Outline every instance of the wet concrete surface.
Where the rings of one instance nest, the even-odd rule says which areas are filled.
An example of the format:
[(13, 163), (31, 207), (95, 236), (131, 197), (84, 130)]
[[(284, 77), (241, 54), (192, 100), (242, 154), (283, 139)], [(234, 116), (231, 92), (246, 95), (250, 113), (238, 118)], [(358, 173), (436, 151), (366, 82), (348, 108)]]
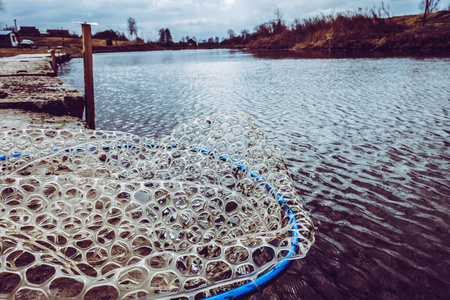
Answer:
[(19, 129), (31, 127), (50, 128), (54, 129), (85, 128), (85, 122), (80, 118), (83, 116), (84, 102), (83, 94), (76, 90), (71, 86), (58, 78), (54, 74), (50, 63), (51, 59), (50, 54), (38, 54), (36, 55), (20, 55), (13, 57), (0, 58), (0, 130), (6, 130)]
[(51, 59), (50, 54), (30, 54), (28, 55), (19, 55), (12, 57), (8, 57), (0, 58), (0, 76), (14, 76), (21, 75), (34, 76), (53, 75), (54, 73), (51, 67), (50, 63)]
[(0, 131), (9, 131), (27, 128), (33, 128), (52, 129), (56, 130), (61, 129), (72, 130), (81, 129), (85, 129), (86, 127), (85, 121), (77, 117), (67, 116), (56, 116), (48, 113), (36, 112), (32, 112), (20, 109), (0, 109)]

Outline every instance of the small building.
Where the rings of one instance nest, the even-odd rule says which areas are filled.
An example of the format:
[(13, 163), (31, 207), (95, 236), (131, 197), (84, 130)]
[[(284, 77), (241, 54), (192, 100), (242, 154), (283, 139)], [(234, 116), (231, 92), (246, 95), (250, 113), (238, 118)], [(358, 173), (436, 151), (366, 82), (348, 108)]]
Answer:
[(48, 36), (53, 37), (69, 37), (70, 35), (69, 31), (68, 30), (58, 29), (47, 29), (47, 32)]
[(11, 31), (0, 31), (0, 47), (17, 47), (19, 44), (18, 38), (15, 32)]
[(21, 26), (18, 32), (19, 35), (21, 36), (34, 37), (38, 37), (40, 36), (40, 32), (36, 27), (32, 26)]
[(190, 38), (188, 41), (188, 45), (191, 46), (197, 47), (198, 45), (198, 41), (194, 38)]

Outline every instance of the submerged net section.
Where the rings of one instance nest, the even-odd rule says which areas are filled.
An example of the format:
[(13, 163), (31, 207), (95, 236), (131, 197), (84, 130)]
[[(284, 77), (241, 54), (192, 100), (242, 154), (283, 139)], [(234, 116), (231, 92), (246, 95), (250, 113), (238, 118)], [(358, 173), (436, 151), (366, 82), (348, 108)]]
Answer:
[(166, 298), (197, 299), (217, 294), (252, 281), (282, 260), (304, 257), (314, 241), (313, 226), (296, 193), (284, 162), (248, 117), (234, 114), (197, 119), (179, 126), (169, 135), (157, 142), (122, 132), (93, 131), (19, 130), (0, 133), (0, 297), (27, 299), (69, 298), (94, 299), (105, 297), (126, 299), (151, 298)]

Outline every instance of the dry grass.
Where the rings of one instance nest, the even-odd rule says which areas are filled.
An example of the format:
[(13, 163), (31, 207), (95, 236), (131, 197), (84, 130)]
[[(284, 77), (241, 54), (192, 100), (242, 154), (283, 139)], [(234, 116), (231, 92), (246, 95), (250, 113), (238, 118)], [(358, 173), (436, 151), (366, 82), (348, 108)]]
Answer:
[[(0, 57), (16, 56), (22, 54), (37, 54), (48, 53), (49, 49), (60, 49), (60, 51), (73, 55), (81, 53), (82, 46), (82, 42), (81, 38), (71, 38), (49, 37), (21, 37), (21, 39), (30, 39), (33, 41), (36, 48), (31, 49), (27, 48), (0, 48)], [(132, 46), (136, 45), (136, 41), (113, 41), (113, 46), (122, 47)], [(103, 39), (92, 39), (92, 43), (94, 48), (99, 47), (107, 47), (107, 40)]]
[[(47, 48), (39, 48), (35, 49), (23, 48), (0, 48), (0, 57), (8, 57), (15, 56), (23, 54), (45, 54), (49, 53), (49, 49)], [(79, 48), (63, 48), (58, 50), (59, 51), (63, 53), (74, 55), (82, 52)]]
[(382, 51), (436, 52), (450, 51), (450, 11), (441, 11), (429, 15), (426, 27), (422, 23), (422, 15), (416, 15), (396, 17), (391, 17), (388, 11), (381, 9), (372, 9), (364, 11), (343, 13), (325, 16), (326, 15), (300, 20), (296, 20), (291, 26), (277, 33), (273, 29), (273, 22), (260, 25), (250, 37), (246, 43), (248, 48), (263, 49), (291, 49), (298, 50), (311, 49), (322, 50), (371, 51), (375, 50)]
[[(44, 47), (49, 48), (47, 47), (55, 48), (59, 46), (65, 47), (69, 47), (82, 48), (82, 38), (72, 38), (50, 37), (30, 37), (33, 41), (36, 46), (40, 47)], [(107, 46), (107, 39), (92, 39), (92, 43), (93, 47)], [(113, 41), (113, 46), (123, 46), (137, 43), (134, 41)]]

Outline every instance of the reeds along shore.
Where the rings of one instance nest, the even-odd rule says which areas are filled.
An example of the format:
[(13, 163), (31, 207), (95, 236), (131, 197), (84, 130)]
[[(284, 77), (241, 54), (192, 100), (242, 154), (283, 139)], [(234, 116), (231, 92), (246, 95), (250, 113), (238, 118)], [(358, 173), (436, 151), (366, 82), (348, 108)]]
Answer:
[(245, 44), (247, 48), (258, 49), (329, 50), (392, 51), (429, 53), (450, 51), (450, 11), (440, 11), (429, 15), (425, 24), (423, 22), (423, 14), (409, 16), (391, 17), (386, 9), (382, 8), (355, 12), (341, 13), (295, 21), (289, 28), (280, 19), (267, 23), (259, 25), (254, 33), (241, 35), (228, 40), (228, 44)]

